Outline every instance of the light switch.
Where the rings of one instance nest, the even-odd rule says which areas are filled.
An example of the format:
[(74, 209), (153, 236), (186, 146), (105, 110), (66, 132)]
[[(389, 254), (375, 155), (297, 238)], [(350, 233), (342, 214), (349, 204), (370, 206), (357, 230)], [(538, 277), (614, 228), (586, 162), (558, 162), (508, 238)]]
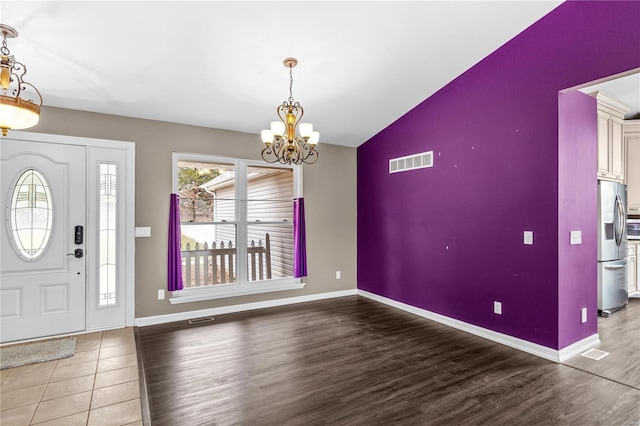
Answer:
[(135, 237), (151, 237), (151, 228), (149, 227), (135, 227)]
[(533, 245), (533, 231), (524, 231), (524, 244), (527, 245)]
[(578, 245), (582, 244), (582, 242), (581, 231), (571, 231), (570, 234), (570, 245)]
[(502, 314), (502, 306), (501, 302), (495, 301), (494, 302), (494, 313), (500, 315)]

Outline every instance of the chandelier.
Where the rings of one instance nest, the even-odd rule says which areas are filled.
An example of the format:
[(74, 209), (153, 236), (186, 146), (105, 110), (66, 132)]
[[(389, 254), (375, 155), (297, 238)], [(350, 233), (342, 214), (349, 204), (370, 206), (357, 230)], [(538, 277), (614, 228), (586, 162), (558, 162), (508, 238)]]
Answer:
[[(295, 58), (287, 58), (282, 63), (289, 68), (290, 78), (290, 97), (276, 108), (281, 121), (271, 122), (270, 129), (262, 130), (261, 134), (262, 140), (266, 146), (262, 151), (262, 157), (267, 163), (298, 164), (306, 163), (311, 165), (318, 160), (318, 154), (315, 147), (319, 140), (319, 133), (314, 131), (311, 123), (298, 123), (303, 115), (303, 108), (298, 102), (294, 102), (292, 91), (293, 80), (292, 73), (292, 68), (296, 66), (298, 62)], [(296, 135), (296, 128), (299, 124), (300, 135)]]
[[(34, 126), (38, 123), (42, 102), (42, 98), (39, 92), (34, 86), (23, 79), (27, 71), (25, 65), (16, 61), (7, 46), (7, 39), (17, 37), (18, 32), (9, 26), (0, 23), (0, 28), (3, 38), (0, 50), (0, 126), (3, 136), (7, 135), (8, 130), (23, 129)], [(29, 97), (35, 97), (35, 101)]]

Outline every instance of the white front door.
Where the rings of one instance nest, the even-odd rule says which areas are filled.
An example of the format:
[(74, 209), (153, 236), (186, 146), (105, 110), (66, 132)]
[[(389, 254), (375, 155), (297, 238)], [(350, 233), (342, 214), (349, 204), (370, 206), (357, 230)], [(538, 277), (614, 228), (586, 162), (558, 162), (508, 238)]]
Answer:
[(84, 241), (76, 241), (74, 237), (75, 226), (85, 226), (86, 204), (86, 146), (54, 144), (8, 138), (0, 139), (0, 202), (0, 342), (9, 342), (85, 330), (86, 255)]

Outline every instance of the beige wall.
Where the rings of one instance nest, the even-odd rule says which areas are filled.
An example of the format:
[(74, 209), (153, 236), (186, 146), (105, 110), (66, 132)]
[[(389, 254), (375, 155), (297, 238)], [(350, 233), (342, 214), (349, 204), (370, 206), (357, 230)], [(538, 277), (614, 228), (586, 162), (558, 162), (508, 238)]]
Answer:
[[(200, 153), (260, 160), (261, 141), (258, 135), (72, 110), (44, 106), (39, 125), (27, 131), (134, 142), (136, 146), (136, 213), (135, 226), (152, 227), (152, 238), (136, 238), (136, 266), (135, 270), (136, 318), (157, 315), (350, 289), (356, 289), (356, 149), (321, 143), (318, 147), (320, 157), (316, 164), (303, 166), (303, 189), (306, 209), (308, 276), (304, 280), (307, 284), (304, 289), (172, 305), (167, 300), (157, 301), (157, 289), (166, 288), (167, 232), (170, 194), (172, 190), (172, 152)], [(335, 270), (341, 270), (341, 280), (335, 280)]]

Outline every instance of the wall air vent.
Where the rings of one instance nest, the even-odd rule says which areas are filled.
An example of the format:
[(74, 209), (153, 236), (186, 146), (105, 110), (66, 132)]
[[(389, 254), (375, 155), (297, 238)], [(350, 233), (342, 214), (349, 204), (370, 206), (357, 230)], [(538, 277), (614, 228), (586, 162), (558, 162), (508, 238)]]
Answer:
[(395, 158), (389, 160), (389, 174), (424, 168), (433, 167), (433, 151), (429, 151), (408, 156)]
[(189, 320), (188, 321), (189, 324), (191, 325), (205, 323), (214, 321), (214, 317), (203, 317), (201, 318), (197, 318)]

